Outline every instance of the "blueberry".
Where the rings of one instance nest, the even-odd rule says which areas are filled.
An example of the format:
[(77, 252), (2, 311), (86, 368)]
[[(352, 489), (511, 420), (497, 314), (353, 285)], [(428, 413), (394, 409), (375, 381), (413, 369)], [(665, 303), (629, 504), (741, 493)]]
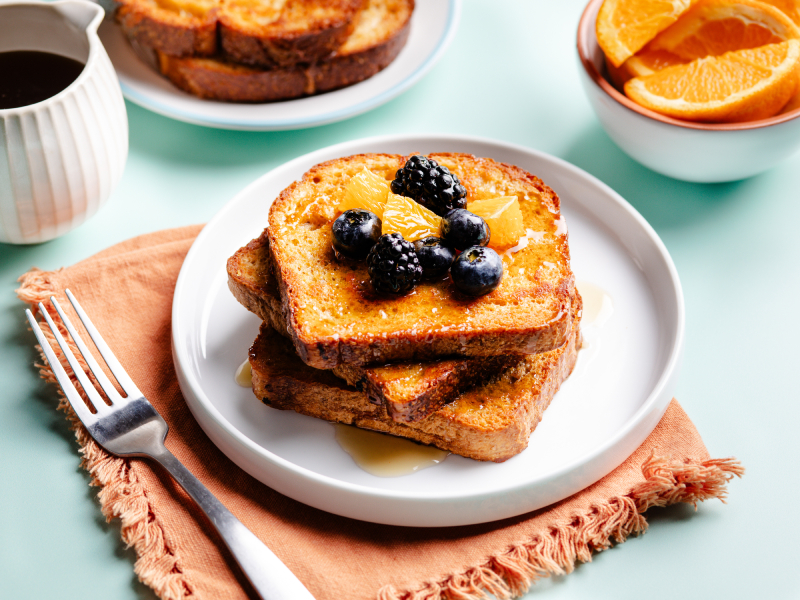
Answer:
[(503, 276), (503, 266), (501, 257), (492, 249), (480, 246), (473, 246), (463, 251), (454, 262), (450, 270), (451, 278), (457, 289), (466, 294), (476, 296), (487, 294), (498, 286)]
[(444, 217), (442, 223), (442, 230), (443, 236), (448, 245), (461, 250), (473, 246), (486, 246), (490, 239), (490, 231), (484, 219), (462, 208), (449, 211)]
[(414, 247), (421, 266), (423, 270), (423, 278), (427, 279), (438, 278), (446, 274), (452, 264), (455, 257), (455, 253), (453, 249), (445, 245), (441, 238), (431, 236), (414, 242)]
[(332, 244), (337, 257), (341, 255), (356, 259), (362, 259), (366, 257), (372, 247), (380, 238), (382, 222), (374, 213), (363, 209), (351, 209), (346, 211), (335, 220), (332, 226), (333, 242)]

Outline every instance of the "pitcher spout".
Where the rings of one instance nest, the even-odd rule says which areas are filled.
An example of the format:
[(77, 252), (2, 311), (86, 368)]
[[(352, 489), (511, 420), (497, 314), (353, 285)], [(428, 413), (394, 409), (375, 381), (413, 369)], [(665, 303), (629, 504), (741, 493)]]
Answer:
[(96, 32), (104, 17), (105, 11), (99, 4), (85, 0), (62, 0), (51, 3), (57, 10), (78, 29), (87, 33), (92, 32)]

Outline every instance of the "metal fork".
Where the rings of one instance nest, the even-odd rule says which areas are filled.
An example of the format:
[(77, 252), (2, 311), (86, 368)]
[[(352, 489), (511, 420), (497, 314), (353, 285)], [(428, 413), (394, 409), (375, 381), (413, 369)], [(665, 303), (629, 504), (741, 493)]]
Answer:
[(110, 453), (123, 457), (150, 457), (163, 466), (195, 501), (206, 514), (221, 536), (254, 589), (263, 600), (313, 600), (312, 595), (278, 557), (216, 499), (207, 488), (182, 465), (163, 443), (168, 430), (166, 422), (135, 385), (104, 341), (69, 289), (66, 294), (94, 343), (125, 394), (120, 395), (84, 343), (54, 297), (50, 300), (111, 405), (106, 403), (80, 365), (42, 303), (38, 305), (63, 353), (94, 408), (94, 413), (89, 409), (49, 344), (31, 311), (26, 309), (27, 317), (50, 365), (71, 406), (95, 441)]

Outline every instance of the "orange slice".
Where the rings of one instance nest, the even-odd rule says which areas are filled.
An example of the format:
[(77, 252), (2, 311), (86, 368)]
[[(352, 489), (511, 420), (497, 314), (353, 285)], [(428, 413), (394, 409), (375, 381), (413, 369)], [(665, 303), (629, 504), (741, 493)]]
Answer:
[(800, 66), (800, 41), (793, 39), (781, 43), (726, 53), (720, 56), (701, 58), (684, 65), (669, 67), (650, 76), (633, 78), (624, 85), (626, 94), (642, 106), (672, 117), (693, 121), (716, 122), (737, 122), (760, 119), (774, 115), (784, 106), (796, 91), (798, 70)]
[(794, 96), (793, 95), (784, 107), (780, 110), (778, 114), (785, 114), (793, 111), (800, 108), (800, 89)]
[(486, 222), (491, 232), (489, 247), (496, 250), (505, 250), (516, 245), (525, 233), (522, 214), (517, 196), (506, 196), (470, 202), (467, 206), (467, 211), (482, 217)]
[(618, 67), (626, 60), (637, 52), (659, 33), (674, 23), (682, 13), (698, 0), (604, 0), (597, 17), (596, 26), (597, 39), (609, 62)]
[(351, 209), (359, 208), (371, 211), (380, 218), (382, 218), (385, 203), (390, 192), (390, 182), (383, 178), (373, 173), (365, 167), (362, 171), (351, 177), (345, 187), (344, 197), (337, 208), (341, 212)]
[(792, 20), (796, 25), (800, 26), (800, 0), (763, 0), (764, 2), (777, 8)]
[(686, 63), (687, 61), (665, 50), (650, 50), (646, 47), (635, 55), (630, 57), (619, 67), (614, 67), (609, 62), (607, 65), (609, 74), (613, 83), (621, 89), (628, 80), (634, 77), (640, 77), (650, 75), (667, 67)]
[(666, 51), (686, 61), (709, 56), (719, 56), (727, 52), (782, 42), (786, 40), (800, 38), (800, 31), (790, 18), (773, 6), (757, 0), (701, 0), (682, 15), (678, 21), (660, 34), (649, 43), (644, 53), (660, 51)]
[(413, 241), (432, 236), (441, 237), (441, 217), (413, 200), (390, 192), (383, 211), (382, 224), (382, 234), (400, 232), (406, 241)]
[(756, 47), (800, 37), (800, 31), (790, 19), (775, 7), (757, 0), (701, 0), (688, 10), (672, 25), (658, 35), (641, 50), (629, 58), (619, 67), (607, 66), (613, 84), (621, 88), (630, 78), (650, 75), (667, 67), (687, 63), (694, 59), (712, 55), (717, 56), (729, 51)]

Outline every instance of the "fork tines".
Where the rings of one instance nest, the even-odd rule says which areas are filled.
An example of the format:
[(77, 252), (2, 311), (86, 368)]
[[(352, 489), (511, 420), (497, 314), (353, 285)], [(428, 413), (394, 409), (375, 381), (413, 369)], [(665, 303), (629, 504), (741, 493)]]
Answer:
[[(83, 367), (60, 332), (43, 303), (39, 303), (38, 306), (70, 367), (96, 412), (94, 415), (89, 409), (61, 363), (56, 353), (30, 310), (26, 310), (26, 315), (58, 382), (76, 413), (84, 423), (92, 422), (101, 416), (109, 407), (91, 381)], [(51, 296), (50, 300), (72, 339), (76, 348), (102, 390), (112, 405), (123, 403), (130, 397), (141, 395), (71, 292), (65, 289), (67, 296), (93, 342), (126, 395), (122, 397), (100, 366), (55, 298)]]

